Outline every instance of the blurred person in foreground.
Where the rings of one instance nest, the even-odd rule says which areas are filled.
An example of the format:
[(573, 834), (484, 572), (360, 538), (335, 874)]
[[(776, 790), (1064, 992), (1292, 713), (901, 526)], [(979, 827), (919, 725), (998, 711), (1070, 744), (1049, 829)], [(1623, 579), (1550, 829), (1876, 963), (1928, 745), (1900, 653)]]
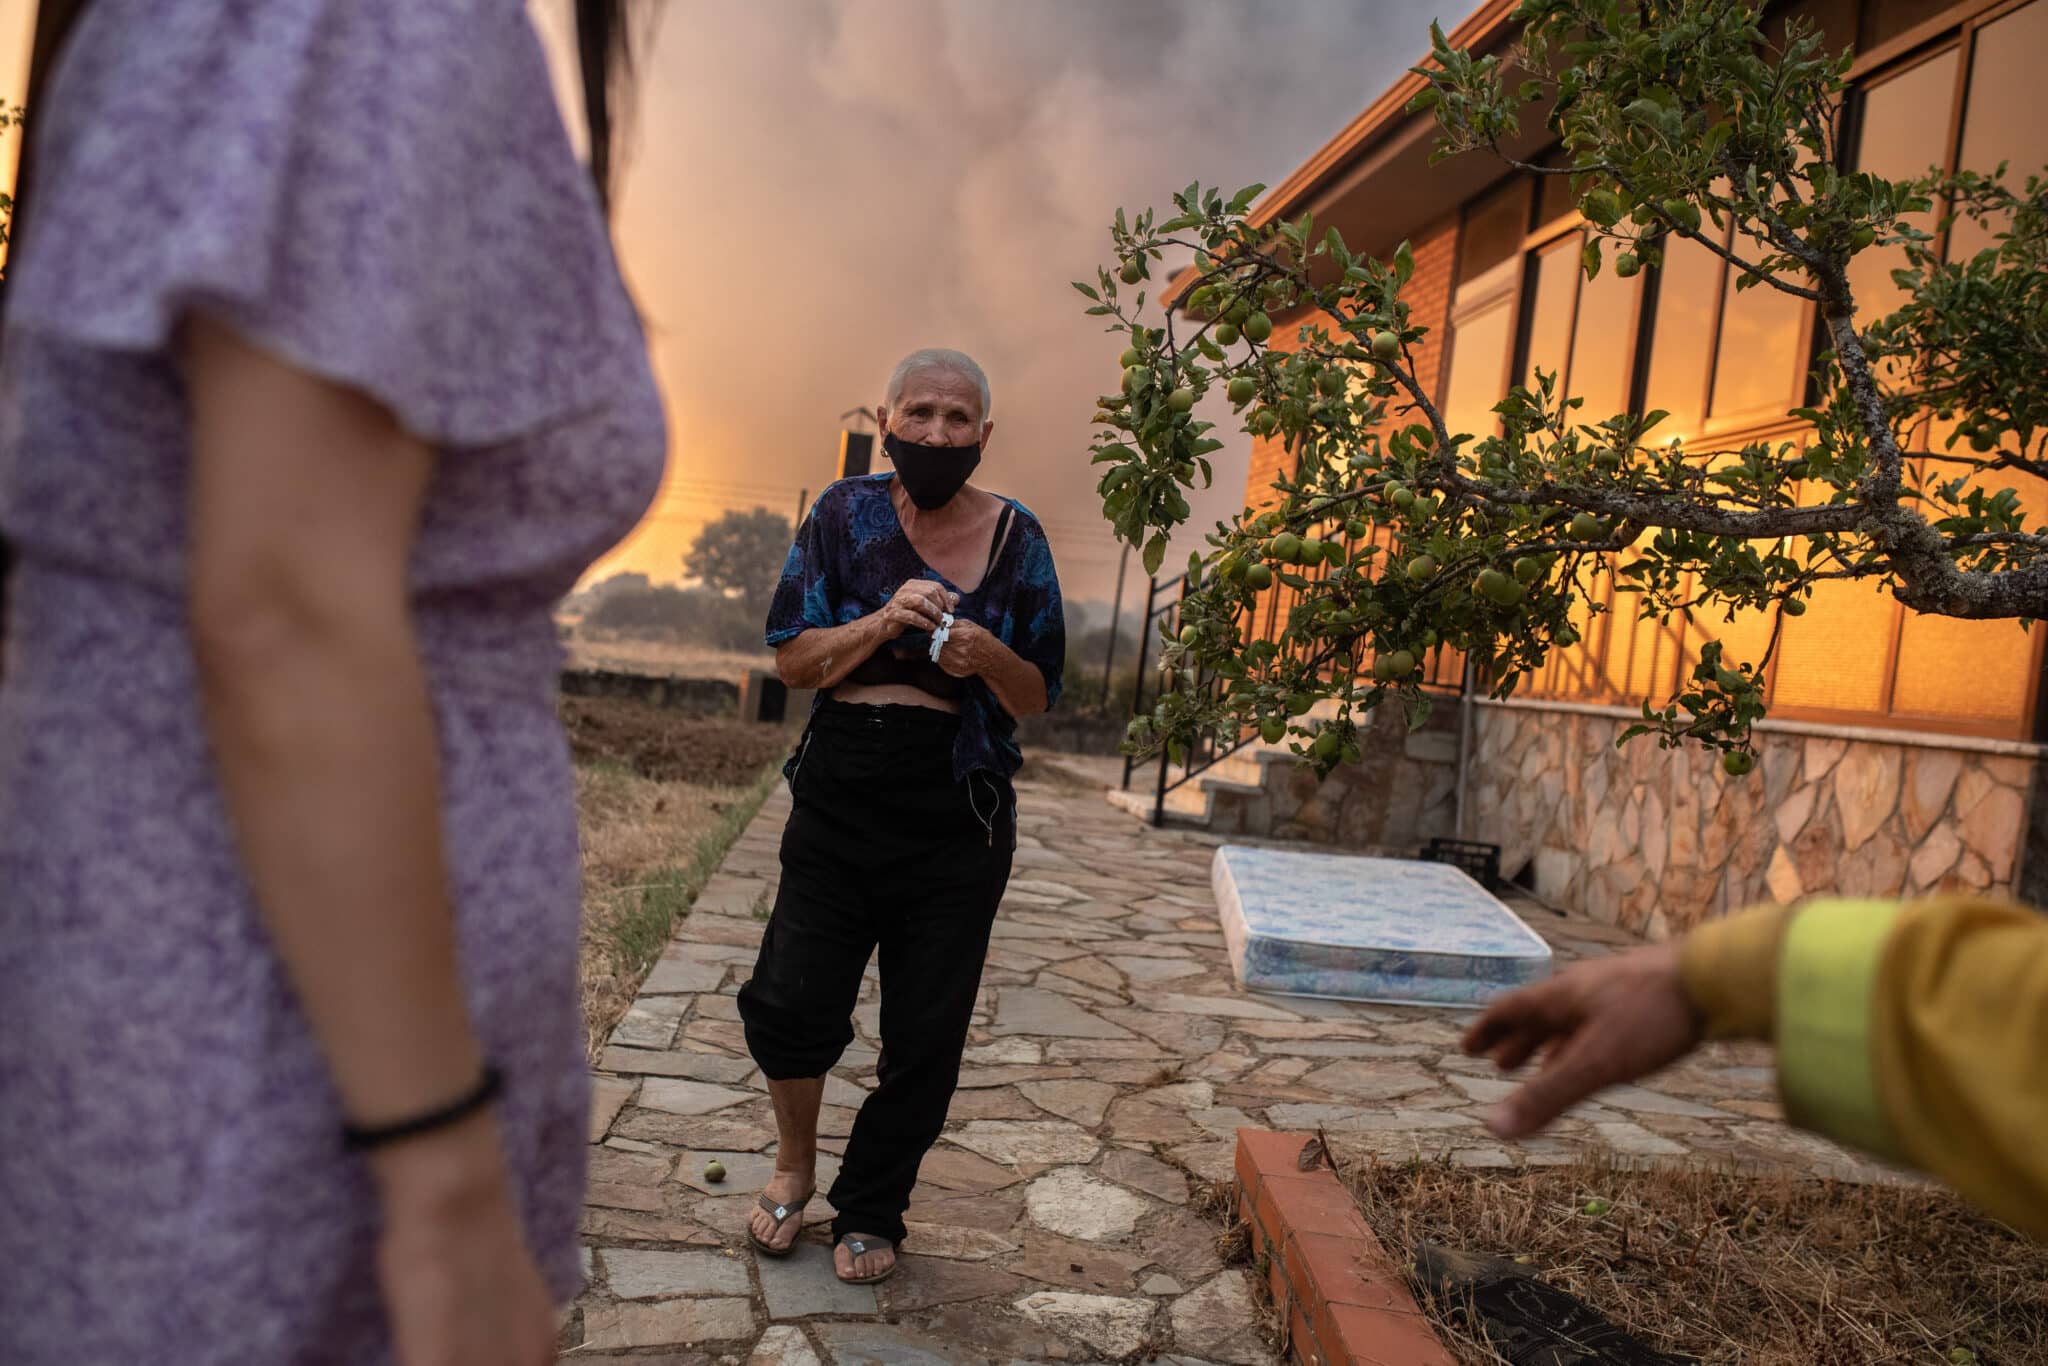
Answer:
[(860, 1105), (833, 1189), (836, 1273), (844, 1281), (869, 1284), (892, 1274), (917, 1169), (942, 1129), (959, 1070), (990, 936), (1017, 846), (1016, 719), (1045, 712), (1058, 698), (1066, 649), (1061, 593), (1046, 533), (1023, 505), (970, 484), (993, 429), (989, 383), (978, 364), (960, 352), (933, 348), (906, 356), (889, 378), (877, 417), (895, 471), (832, 484), (802, 525), (771, 604), (766, 637), (787, 684), (818, 691), (810, 722), (786, 771), (795, 804), (781, 843), (782, 880), (755, 966), (738, 999), (749, 1050), (768, 1079), (779, 1134), (775, 1170), (747, 1224), (750, 1241), (769, 1257), (792, 1250), (816, 1184), (817, 1127), (826, 1076), (854, 1037), (850, 1022), (870, 956), (879, 951), (879, 1083)]
[(2048, 1238), (2048, 918), (2025, 907), (1964, 895), (1906, 903), (1831, 899), (1757, 910), (1702, 925), (1681, 939), (1575, 964), (1552, 979), (1496, 999), (1467, 1033), (1464, 1048), (1511, 1071), (1544, 1050), (1540, 1073), (1496, 1106), (1488, 1122), (1505, 1139), (1529, 1136), (1604, 1087), (1646, 1076), (1682, 1057), (1705, 1039), (1763, 1039), (1776, 1045), (1779, 1088), (1791, 1123), (1863, 1152), (1937, 1177), (1989, 1212), (2037, 1238)]
[(611, 65), (623, 52), (619, 6), (577, 3), (596, 186), (575, 155), (523, 0), (94, 0), (72, 26), (37, 109), (20, 253), (10, 266), (0, 418), (0, 527), (15, 550), (0, 720), (0, 1354), (13, 1366), (90, 1363), (520, 1366), (554, 1359), (556, 1308), (576, 1292), (588, 1084), (577, 984), (578, 850), (569, 756), (553, 706), (559, 662), (550, 607), (651, 501), (664, 463), (664, 424), (637, 317), (616, 267), (604, 213)]

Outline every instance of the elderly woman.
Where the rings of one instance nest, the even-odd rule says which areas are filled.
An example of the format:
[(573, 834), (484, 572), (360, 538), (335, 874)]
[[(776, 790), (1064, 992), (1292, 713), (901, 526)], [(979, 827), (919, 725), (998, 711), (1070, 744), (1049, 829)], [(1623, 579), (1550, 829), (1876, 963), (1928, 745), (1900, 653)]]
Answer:
[(780, 1133), (776, 1170), (748, 1226), (761, 1252), (783, 1256), (794, 1246), (815, 1183), (816, 1129), (825, 1076), (854, 1036), (850, 1020), (868, 958), (879, 948), (881, 991), (879, 1084), (860, 1109), (832, 1192), (838, 1276), (862, 1284), (890, 1275), (919, 1163), (940, 1132), (955, 1085), (989, 936), (1015, 851), (1015, 719), (1045, 711), (1058, 696), (1065, 649), (1061, 596), (1045, 533), (1022, 505), (968, 484), (992, 434), (989, 385), (978, 364), (958, 351), (921, 350), (895, 367), (878, 415), (895, 473), (842, 481), (827, 489), (803, 525), (771, 606), (767, 635), (786, 683), (818, 691), (812, 720), (786, 771), (796, 803), (782, 843), (783, 879), (752, 978), (738, 998), (750, 1050), (768, 1079)]

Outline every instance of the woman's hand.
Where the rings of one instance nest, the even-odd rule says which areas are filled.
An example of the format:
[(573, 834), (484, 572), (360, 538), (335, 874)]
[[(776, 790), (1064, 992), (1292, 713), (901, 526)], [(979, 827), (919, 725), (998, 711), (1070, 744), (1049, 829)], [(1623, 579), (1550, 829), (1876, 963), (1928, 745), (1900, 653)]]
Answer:
[(379, 1278), (399, 1362), (404, 1366), (544, 1366), (555, 1361), (556, 1324), (549, 1292), (525, 1244), (523, 1229), (510, 1197), (492, 1110), (449, 1128), (401, 1141), (373, 1156), (372, 1169), (379, 1186), (383, 1221), (377, 1256)]
[(977, 677), (986, 670), (992, 654), (989, 646), (995, 639), (987, 630), (972, 621), (959, 618), (948, 630), (946, 642), (941, 649), (937, 662), (946, 673), (957, 678)]
[(928, 580), (909, 580), (901, 586), (877, 615), (883, 623), (884, 639), (895, 639), (910, 630), (933, 631), (938, 629), (945, 614), (954, 610), (959, 601), (958, 595), (939, 583)]
[(1680, 948), (1674, 941), (1573, 965), (1552, 978), (1495, 1000), (1466, 1034), (1462, 1046), (1469, 1055), (1491, 1057), (1504, 1072), (1519, 1068), (1540, 1050), (1547, 1050), (1539, 1074), (1493, 1108), (1486, 1120), (1495, 1134), (1509, 1139), (1529, 1136), (1606, 1086), (1636, 1080), (1677, 1060), (1701, 1042), (1705, 1024), (1686, 994), (1680, 972)]

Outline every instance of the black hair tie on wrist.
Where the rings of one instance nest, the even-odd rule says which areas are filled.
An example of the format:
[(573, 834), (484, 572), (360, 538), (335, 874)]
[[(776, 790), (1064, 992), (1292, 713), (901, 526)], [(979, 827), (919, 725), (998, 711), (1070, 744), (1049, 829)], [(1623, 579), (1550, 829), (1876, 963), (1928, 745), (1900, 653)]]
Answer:
[(361, 1152), (454, 1124), (487, 1105), (498, 1096), (503, 1087), (503, 1076), (496, 1067), (486, 1064), (478, 1083), (461, 1097), (437, 1109), (386, 1125), (363, 1127), (343, 1123), (343, 1136), (346, 1149)]

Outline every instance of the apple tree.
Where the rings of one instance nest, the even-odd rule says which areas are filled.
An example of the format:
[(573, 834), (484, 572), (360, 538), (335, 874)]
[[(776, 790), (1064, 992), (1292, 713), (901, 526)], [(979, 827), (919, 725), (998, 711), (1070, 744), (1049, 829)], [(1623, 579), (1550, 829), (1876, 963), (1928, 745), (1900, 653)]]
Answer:
[[(1898, 181), (1842, 170), (1841, 111), (1849, 60), (1797, 19), (1773, 42), (1751, 0), (1523, 0), (1520, 44), (1508, 59), (1453, 49), (1438, 28), (1413, 110), (1431, 110), (1440, 130), (1437, 156), (1498, 155), (1526, 174), (1565, 176), (1588, 229), (1581, 268), (1630, 274), (1656, 263), (1671, 237), (1689, 238), (1728, 260), (1741, 288), (1777, 289), (1815, 305), (1823, 338), (1800, 441), (1722, 449), (1658, 438), (1663, 413), (1590, 413), (1545, 373), (1501, 396), (1492, 432), (1453, 431), (1414, 366), (1423, 328), (1402, 296), (1415, 264), (1406, 243), (1384, 260), (1361, 256), (1307, 218), (1256, 224), (1246, 216), (1260, 186), (1229, 197), (1196, 184), (1174, 198), (1174, 213), (1116, 214), (1113, 265), (1077, 288), (1123, 343), (1121, 391), (1099, 399), (1094, 454), (1106, 516), (1155, 572), (1219, 441), (1194, 408), (1219, 388), (1251, 435), (1282, 442), (1291, 458), (1270, 506), (1217, 525), (1189, 565), (1192, 588), (1162, 663), (1192, 685), (1199, 669), (1221, 687), (1176, 687), (1131, 728), (1134, 747), (1178, 749), (1199, 732), (1255, 727), (1327, 768), (1357, 753), (1356, 718), (1389, 700), (1420, 716), (1419, 662), (1438, 647), (1464, 652), (1497, 698), (1579, 636), (1572, 616), (1605, 610), (1592, 590), (1600, 574), (1619, 575), (1648, 617), (1775, 608), (1798, 616), (1821, 580), (1868, 580), (1918, 612), (2022, 621), (2048, 614), (2048, 531), (2005, 479), (2048, 470), (2048, 179), (1969, 174)], [(1682, 689), (1626, 732), (1719, 749), (1729, 773), (1747, 773), (1775, 629), (1761, 658), (1733, 659), (1710, 641)], [(1903, 302), (1887, 316), (1863, 316), (1850, 287), (1850, 261), (1877, 246), (1903, 253)], [(1962, 260), (1942, 261), (1922, 224), (1936, 211), (1974, 219), (1988, 245)], [(1544, 167), (1507, 157), (1525, 118), (1541, 118), (1565, 154)], [(1167, 254), (1196, 254), (1170, 309), (1147, 315), (1147, 288)], [(1302, 597), (1270, 640), (1251, 630), (1254, 603), (1277, 583)], [(1270, 348), (1276, 313), (1309, 307), (1294, 350)], [(1323, 699), (1335, 701), (1333, 721), (1302, 719)]]

